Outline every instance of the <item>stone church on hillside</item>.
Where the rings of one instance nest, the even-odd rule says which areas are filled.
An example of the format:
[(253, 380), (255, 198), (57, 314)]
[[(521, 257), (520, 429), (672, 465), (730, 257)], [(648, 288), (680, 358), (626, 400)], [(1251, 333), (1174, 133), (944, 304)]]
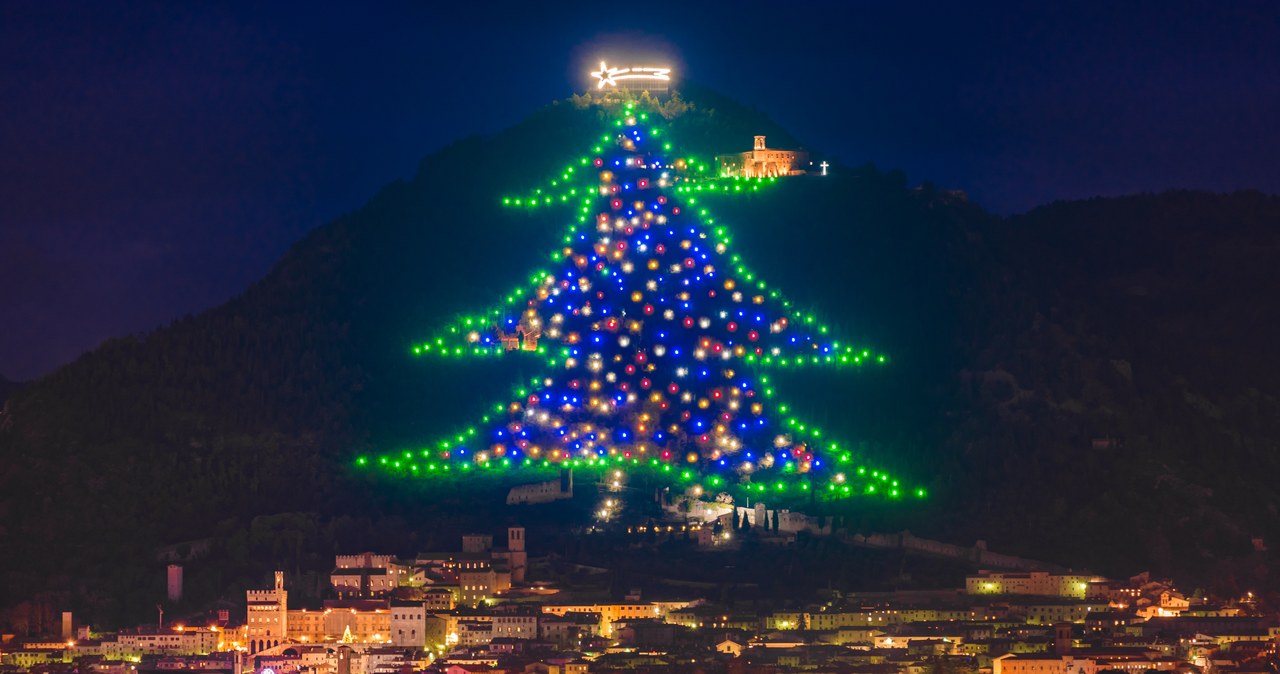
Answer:
[(766, 148), (764, 135), (754, 136), (754, 148), (746, 152), (716, 156), (719, 175), (723, 177), (734, 177), (757, 178), (802, 175), (806, 172), (803, 167), (808, 166), (808, 153), (798, 150), (782, 150)]

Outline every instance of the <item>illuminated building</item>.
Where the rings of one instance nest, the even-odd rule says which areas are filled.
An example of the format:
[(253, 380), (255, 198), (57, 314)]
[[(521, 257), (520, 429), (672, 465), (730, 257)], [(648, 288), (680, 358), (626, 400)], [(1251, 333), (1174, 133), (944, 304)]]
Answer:
[(248, 647), (251, 653), (277, 646), (288, 637), (287, 592), (284, 588), (284, 571), (275, 571), (275, 587), (270, 590), (246, 590), (247, 614), (245, 630)]
[(247, 647), (251, 654), (278, 647), (283, 643), (319, 643), (345, 640), (355, 643), (371, 643), (378, 644), (391, 642), (391, 613), (386, 600), (369, 600), (327, 601), (324, 610), (288, 609), (283, 572), (276, 572), (274, 590), (247, 590), (247, 613), (244, 636)]
[(427, 611), (449, 611), (456, 607), (458, 592), (456, 586), (454, 589), (442, 588), (434, 588), (426, 591), (423, 595), (424, 599), (421, 603)]
[(205, 627), (176, 627), (172, 629), (140, 629), (135, 632), (120, 633), (117, 637), (118, 650), (122, 655), (135, 657), (145, 655), (206, 655), (219, 650), (220, 635), (217, 630)]
[(759, 178), (803, 175), (806, 171), (800, 167), (808, 163), (808, 155), (805, 151), (771, 149), (766, 147), (765, 142), (766, 137), (762, 135), (754, 136), (753, 149), (745, 152), (715, 156), (719, 174), (723, 177)]
[[(459, 604), (470, 607), (478, 607), (492, 600), (497, 592), (510, 588), (509, 573), (499, 574), (487, 557), (476, 555), (471, 558), (460, 560), (458, 573), (459, 595)], [(505, 576), (505, 583), (500, 581)]]
[(499, 594), (511, 589), (513, 582), (524, 582), (528, 557), (525, 548), (525, 530), (521, 527), (509, 527), (507, 533), (507, 547), (494, 549), (492, 535), (471, 534), (463, 536), (463, 552), (454, 559), (453, 568), (457, 575), (459, 591), (458, 602), (464, 606), (475, 607), (491, 601)]
[(428, 610), (423, 602), (410, 602), (392, 601), (390, 612), (390, 628), (391, 642), (397, 646), (404, 646), (416, 648), (424, 648), (427, 644), (427, 620)]
[(542, 615), (539, 621), (540, 634), (543, 640), (568, 648), (577, 648), (582, 640), (600, 636), (601, 615), (595, 613), (569, 612), (562, 615)]
[(1042, 571), (1001, 573), (982, 570), (977, 576), (967, 576), (966, 581), (966, 593), (974, 595), (1031, 595), (1064, 597), (1078, 599), (1086, 598), (1091, 583), (1102, 580), (1093, 576), (1073, 574), (1052, 574)]
[(535, 609), (529, 609), (510, 613), (492, 616), (492, 638), (506, 638), (528, 640), (533, 640), (538, 638), (540, 634), (539, 627), (539, 616)]
[(1108, 607), (1107, 602), (1091, 603), (1085, 603), (1070, 601), (1047, 603), (1017, 604), (1012, 607), (1011, 613), (1021, 615), (1027, 624), (1036, 625), (1049, 625), (1066, 622), (1075, 623), (1083, 622), (1090, 612), (1105, 611)]
[(1128, 674), (1141, 674), (1150, 670), (1167, 671), (1177, 670), (1182, 663), (1177, 658), (1160, 655), (1158, 651), (1143, 649), (1100, 649), (1096, 652), (1006, 654), (992, 659), (992, 674), (1096, 674), (1102, 670), (1116, 671)]
[(356, 555), (340, 555), (336, 557), (335, 568), (330, 574), (331, 586), (340, 598), (363, 598), (384, 596), (405, 583), (409, 577), (409, 566), (398, 563), (391, 555), (380, 555), (367, 552)]
[(288, 611), (288, 637), (290, 641), (305, 643), (316, 643), (342, 641), (379, 644), (391, 642), (391, 610), (386, 600), (363, 600), (359, 601), (327, 601), (324, 610), (297, 609)]
[(637, 603), (626, 602), (610, 604), (564, 604), (544, 605), (541, 610), (547, 614), (562, 616), (571, 613), (591, 613), (599, 615), (599, 635), (606, 637), (613, 637), (613, 622), (618, 621), (651, 618), (664, 619), (673, 610), (687, 606), (690, 602), (659, 602)]

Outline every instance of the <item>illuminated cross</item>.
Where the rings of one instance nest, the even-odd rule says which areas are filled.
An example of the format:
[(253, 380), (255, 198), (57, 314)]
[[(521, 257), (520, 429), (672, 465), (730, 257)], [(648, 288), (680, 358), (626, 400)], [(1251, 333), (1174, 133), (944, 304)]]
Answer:
[(827, 170), (829, 165), (828, 162), (824, 161), (820, 164), (822, 171), (821, 175), (824, 176), (828, 175)]

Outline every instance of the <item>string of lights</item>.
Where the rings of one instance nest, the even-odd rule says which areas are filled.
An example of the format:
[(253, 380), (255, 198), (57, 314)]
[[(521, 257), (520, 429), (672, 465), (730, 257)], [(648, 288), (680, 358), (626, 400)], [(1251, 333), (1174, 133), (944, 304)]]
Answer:
[(357, 465), (422, 476), (481, 470), (530, 469), (649, 470), (684, 484), (710, 490), (817, 492), (826, 495), (881, 494), (891, 499), (926, 496), (924, 488), (909, 489), (893, 476), (871, 467), (817, 427), (791, 415), (789, 406), (779, 401), (766, 370), (813, 366), (834, 367), (887, 363), (887, 356), (828, 337), (829, 328), (782, 297), (729, 250), (733, 240), (698, 201), (697, 192), (736, 193), (756, 190), (773, 180), (714, 179), (700, 161), (686, 157), (667, 160), (673, 146), (646, 113), (627, 103), (610, 131), (584, 156), (532, 196), (503, 198), (508, 207), (533, 208), (574, 203), (578, 215), (551, 256), (552, 268), (537, 271), (488, 312), (462, 317), (440, 335), (411, 347), (415, 356), (494, 357), (513, 352), (543, 358), (547, 374), (535, 377), (508, 402), (496, 404), (479, 424), (425, 449), (356, 460)]

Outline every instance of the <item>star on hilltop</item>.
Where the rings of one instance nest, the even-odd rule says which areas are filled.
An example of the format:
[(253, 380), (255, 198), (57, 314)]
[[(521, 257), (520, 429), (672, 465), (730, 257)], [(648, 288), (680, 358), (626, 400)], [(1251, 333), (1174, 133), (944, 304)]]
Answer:
[(607, 85), (617, 87), (617, 80), (632, 79), (670, 80), (670, 68), (644, 67), (621, 68), (615, 67), (608, 67), (605, 61), (601, 61), (599, 70), (590, 74), (598, 80), (597, 89), (603, 89)]

